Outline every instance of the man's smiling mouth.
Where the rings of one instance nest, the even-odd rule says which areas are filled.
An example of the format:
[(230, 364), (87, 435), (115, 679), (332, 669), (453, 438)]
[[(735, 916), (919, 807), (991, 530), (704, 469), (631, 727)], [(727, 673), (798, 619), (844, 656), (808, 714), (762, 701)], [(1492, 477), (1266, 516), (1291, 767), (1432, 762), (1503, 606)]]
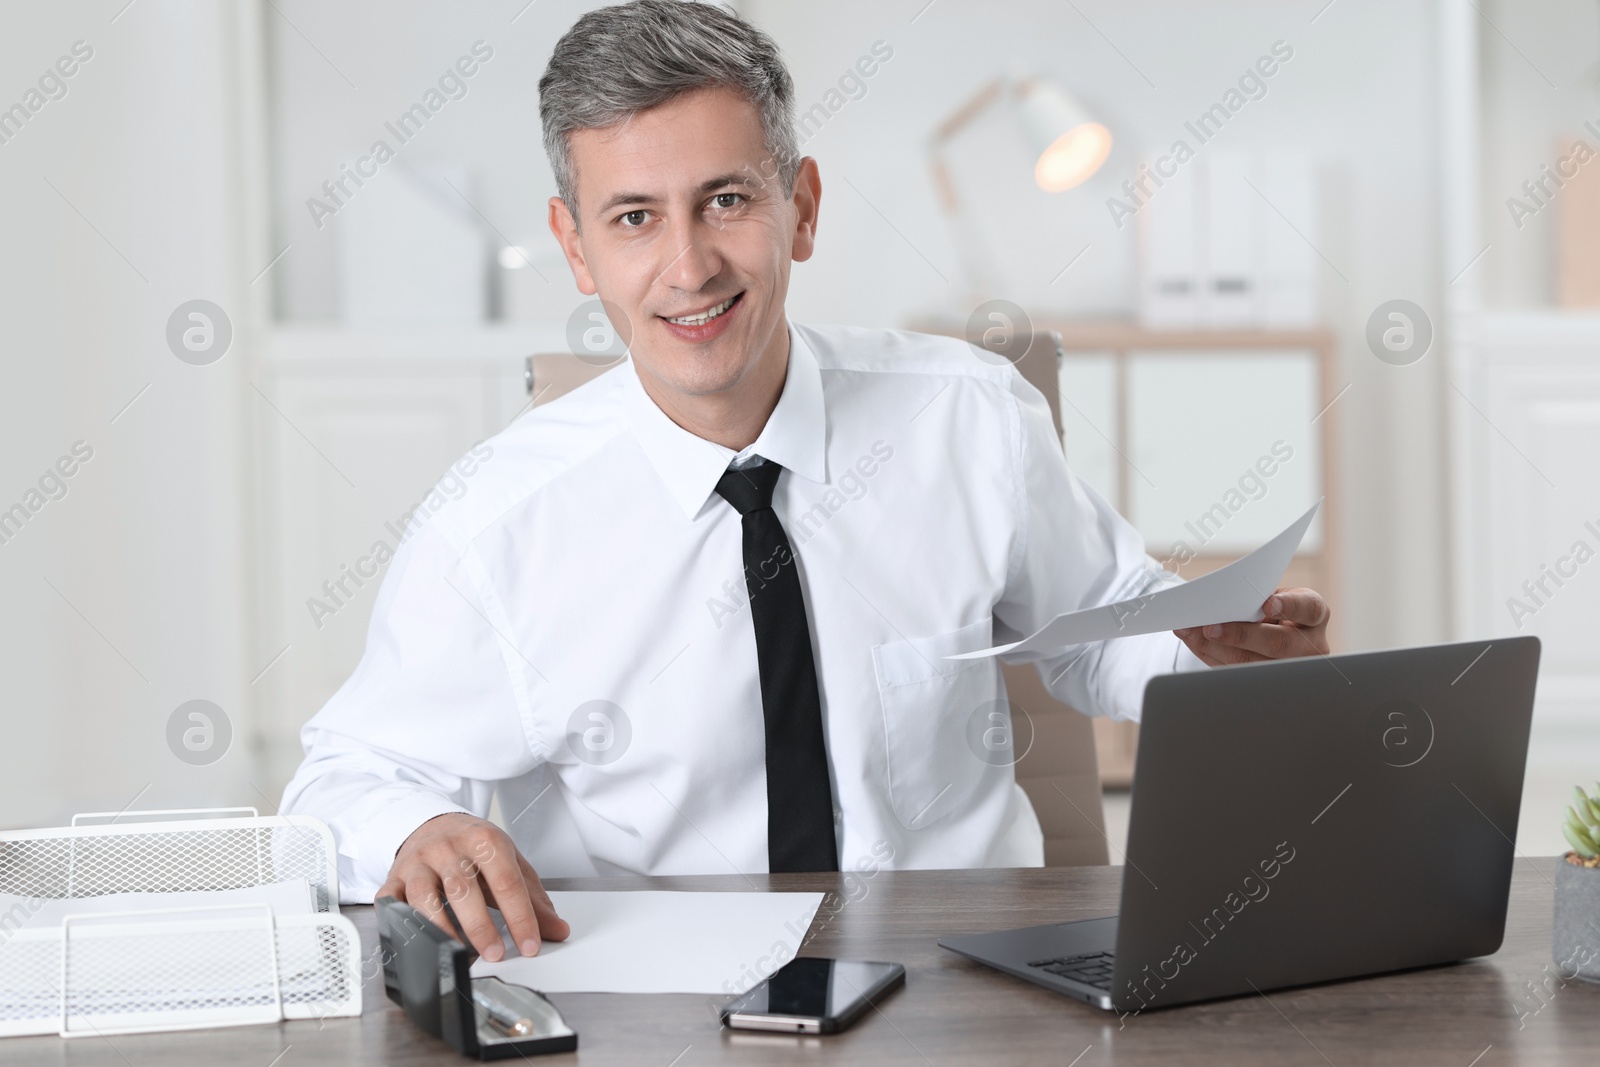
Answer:
[(685, 316), (670, 318), (662, 316), (667, 322), (684, 326), (701, 326), (725, 313), (735, 305), (743, 295), (743, 291), (706, 310)]

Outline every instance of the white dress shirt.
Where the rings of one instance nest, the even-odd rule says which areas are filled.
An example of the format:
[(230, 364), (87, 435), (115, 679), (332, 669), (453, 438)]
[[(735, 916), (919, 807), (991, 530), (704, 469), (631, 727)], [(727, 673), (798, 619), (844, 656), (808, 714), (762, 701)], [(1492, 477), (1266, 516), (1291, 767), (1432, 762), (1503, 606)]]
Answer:
[[(286, 791), (282, 809), (323, 818), (336, 834), (344, 900), (370, 901), (403, 841), (428, 818), (458, 810), (486, 818), (495, 792), (512, 838), (542, 875), (763, 872), (767, 867), (764, 727), (755, 641), (743, 573), (741, 518), (713, 489), (729, 463), (763, 457), (784, 466), (773, 503), (797, 555), (814, 647), (843, 870), (863, 859), (899, 869), (1042, 865), (1042, 832), (1011, 768), (979, 757), (968, 738), (1005, 693), (996, 660), (943, 658), (1027, 635), (1057, 614), (1141, 594), (1163, 579), (1135, 530), (1067, 467), (1044, 397), (1010, 365), (987, 362), (962, 340), (899, 331), (794, 325), (783, 393), (757, 441), (739, 454), (680, 429), (645, 393), (630, 361), (521, 418), (482, 447), (464, 493), (411, 527), (380, 587), (360, 667), (302, 732), (307, 757)], [(1170, 632), (1068, 648), (1039, 662), (1052, 693), (1084, 712), (1136, 720), (1148, 677), (1203, 665)]]

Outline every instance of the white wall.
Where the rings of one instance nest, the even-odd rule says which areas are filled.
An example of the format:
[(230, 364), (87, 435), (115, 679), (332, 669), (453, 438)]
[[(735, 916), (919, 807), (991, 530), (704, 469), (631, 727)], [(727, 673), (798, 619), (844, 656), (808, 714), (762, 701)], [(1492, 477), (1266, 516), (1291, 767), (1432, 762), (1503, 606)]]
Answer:
[[(1012, 299), (1034, 312), (1131, 315), (1135, 306), (1134, 227), (1114, 228), (1104, 204), (1146, 152), (1163, 150), (1278, 39), (1295, 49), (1260, 100), (1250, 102), (1206, 148), (1300, 148), (1325, 162), (1320, 251), (1334, 266), (1325, 271), (1327, 318), (1341, 338), (1344, 377), (1353, 387), (1338, 404), (1346, 582), (1334, 595), (1351, 649), (1417, 643), (1447, 638), (1449, 614), (1439, 359), (1400, 369), (1378, 363), (1362, 342), (1366, 316), (1381, 302), (1403, 296), (1436, 313), (1439, 301), (1435, 28), (1430, 3), (1336, 4), (1311, 23), (1317, 6), (1274, 3), (1087, 2), (1069, 6), (1044, 0), (936, 4), (915, 18), (923, 3), (747, 0), (742, 9), (776, 37), (792, 67), (802, 108), (817, 100), (880, 38), (896, 50), (860, 98), (843, 107), (805, 148), (821, 162), (825, 190), (819, 254), (794, 272), (790, 308), (796, 318), (898, 325), (914, 314), (945, 310), (958, 290), (958, 260), (929, 183), (923, 146), (930, 129), (987, 80), (1016, 68), (1048, 74), (1079, 95), (1113, 129), (1117, 146), (1101, 175), (1068, 194), (1046, 195), (1032, 186), (1013, 118), (1002, 112), (957, 142), (963, 197), (980, 216)], [(1058, 283), (1050, 280), (1087, 244), (1092, 248)]]
[[(338, 258), (342, 229), (337, 215), (316, 225), (305, 203), (345, 166), (354, 165), (380, 137), (396, 149), (396, 158), (381, 170), (408, 168), (466, 167), (470, 217), (509, 241), (537, 248), (536, 263), (550, 281), (534, 285), (533, 307), (560, 323), (584, 299), (572, 284), (545, 223), (546, 201), (555, 190), (539, 135), (537, 84), (556, 40), (584, 10), (601, 5), (581, 0), (543, 0), (523, 11), (526, 1), (468, 5), (410, 0), (380, 4), (330, 5), (313, 0), (278, 0), (264, 17), (271, 67), (271, 169), (274, 186), (273, 234), (276, 248), (293, 243), (293, 260), (273, 277), (280, 315), (297, 323), (332, 322), (339, 318)], [(403, 145), (384, 128), (420, 98), (454, 62), (479, 42), (493, 53), (466, 82), (466, 96), (446, 104), (422, 131)]]
[[(10, 5), (0, 16), (0, 104), (8, 104), (77, 39), (90, 41), (96, 55), (0, 154), (6, 228), (0, 250), (0, 507), (19, 500), (47, 465), (80, 438), (96, 447), (95, 459), (0, 552), (0, 650), (9, 774), (0, 777), (0, 824), (42, 823), (79, 809), (174, 803), (275, 800), (281, 782), (254, 779), (252, 706), (274, 678), (251, 682), (284, 644), (261, 623), (254, 450), (260, 421), (279, 419), (256, 391), (257, 305), (267, 300), (301, 323), (336, 317), (338, 221), (314, 228), (302, 203), (478, 38), (497, 49), (464, 100), (452, 102), (403, 158), (417, 168), (468, 161), (478, 170), (475, 205), (511, 240), (532, 245), (551, 279), (530, 304), (541, 321), (559, 326), (578, 298), (543, 227), (544, 202), (554, 189), (538, 141), (536, 83), (553, 42), (587, 3), (496, 4), (193, 4), (169, 1)], [(1360, 341), (1368, 310), (1396, 296), (1436, 309), (1455, 265), (1439, 262), (1438, 78), (1432, 2), (1335, 3), (1311, 23), (1318, 4), (990, 0), (864, 2), (747, 0), (739, 6), (779, 40), (807, 107), (880, 38), (896, 54), (806, 148), (820, 159), (826, 189), (819, 255), (795, 271), (790, 307), (796, 319), (894, 325), (950, 304), (958, 263), (928, 181), (921, 144), (932, 125), (979, 84), (1016, 66), (1055, 75), (1104, 116), (1119, 140), (1104, 176), (1068, 195), (1048, 197), (1028, 185), (1013, 127), (1001, 118), (971, 132), (956, 171), (1018, 302), (1048, 311), (1123, 315), (1133, 310), (1133, 229), (1115, 230), (1103, 203), (1142, 149), (1164, 145), (1278, 38), (1296, 55), (1224, 132), (1229, 147), (1305, 147), (1327, 161), (1319, 249), (1349, 281), (1327, 274), (1328, 309), (1351, 389), (1338, 404), (1347, 584), (1334, 594), (1351, 648), (1448, 638), (1441, 359), (1399, 369), (1378, 364)], [(212, 768), (190, 768), (168, 752), (163, 726), (180, 701), (212, 698), (234, 717), (235, 748)], [(162, 336), (173, 307), (200, 296), (234, 313), (235, 351), (210, 368), (179, 363)], [(251, 37), (265, 37), (275, 92), (265, 116), (272, 161), (253, 166)], [(259, 717), (278, 733), (315, 708), (270, 706)], [(273, 211), (251, 210), (257, 183), (271, 177)], [(1093, 249), (1057, 284), (1049, 281), (1086, 243)], [(284, 245), (290, 252), (255, 285), (250, 282)], [(148, 383), (150, 387), (113, 425), (109, 420)]]
[[(896, 2), (744, 0), (735, 6), (775, 36), (793, 71), (801, 110), (818, 101), (880, 39), (895, 53), (804, 148), (820, 159), (826, 192), (818, 256), (793, 274), (790, 308), (795, 318), (898, 326), (931, 310), (949, 313), (962, 288), (959, 258), (934, 200), (922, 146), (932, 127), (982, 83), (1016, 69), (1050, 74), (1081, 95), (1115, 131), (1118, 146), (1101, 176), (1067, 195), (1046, 195), (1032, 186), (1014, 116), (997, 111), (951, 146), (954, 170), (1010, 297), (1038, 314), (1130, 315), (1134, 297), (1134, 227), (1114, 228), (1104, 204), (1147, 150), (1163, 148), (1279, 39), (1296, 54), (1212, 145), (1306, 149), (1324, 162), (1319, 249), (1334, 266), (1324, 270), (1327, 316), (1342, 338), (1345, 380), (1354, 385), (1335, 409), (1345, 431), (1338, 461), (1347, 506), (1342, 539), (1348, 581), (1334, 595), (1349, 648), (1423, 642), (1448, 636), (1449, 600), (1438, 358), (1405, 369), (1380, 365), (1360, 340), (1366, 317), (1380, 302), (1402, 296), (1437, 312), (1439, 301), (1436, 35), (1430, 3), (1337, 4), (1321, 14), (1282, 2), (1182, 3), (1165, 0), (1067, 5), (1041, 0)], [(265, 22), (273, 44), (274, 246), (293, 242), (293, 257), (275, 277), (281, 311), (299, 323), (337, 319), (338, 218), (313, 226), (304, 202), (344, 162), (352, 162), (449, 62), (480, 38), (496, 49), (462, 101), (452, 101), (392, 166), (470, 165), (475, 207), (507, 238), (531, 246), (548, 282), (531, 283), (535, 316), (558, 325), (579, 301), (542, 220), (553, 183), (538, 142), (536, 82), (555, 39), (590, 2), (540, 3), (510, 22), (522, 4), (466, 10), (416, 2), (387, 6), (384, 20), (365, 19), (356, 10), (288, 0)], [(1091, 249), (1065, 277), (1051, 281), (1086, 244)]]
[[(0, 677), (4, 677), (4, 773), (0, 775), (0, 825), (47, 824), (76, 811), (244, 801), (250, 794), (248, 683), (257, 661), (248, 637), (250, 558), (241, 482), (243, 429), (253, 410), (242, 340), (224, 360), (206, 368), (181, 363), (166, 346), (166, 321), (178, 304), (197, 297), (221, 303), (243, 321), (246, 246), (240, 242), (237, 99), (231, 88), (238, 58), (233, 5), (145, 2), (112, 21), (121, 3), (8, 5), (0, 34), (0, 97), (9, 107), (76, 41), (86, 41), (94, 55), (67, 81), (68, 95), (45, 105), (0, 151), (0, 198), (5, 204), (0, 273), (0, 367), (0, 498), (8, 508), (78, 439), (93, 447), (93, 458), (70, 479), (68, 495), (42, 508), (0, 552)], [(207, 768), (181, 763), (166, 746), (165, 724), (177, 705), (195, 697), (216, 701), (234, 722), (233, 750)]]

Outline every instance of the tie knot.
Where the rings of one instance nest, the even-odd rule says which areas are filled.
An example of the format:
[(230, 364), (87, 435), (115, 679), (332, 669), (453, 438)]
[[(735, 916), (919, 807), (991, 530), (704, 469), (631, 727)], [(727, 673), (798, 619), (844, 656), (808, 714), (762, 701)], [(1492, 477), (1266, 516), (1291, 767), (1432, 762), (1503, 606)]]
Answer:
[(758, 465), (741, 469), (729, 469), (724, 472), (716, 487), (717, 493), (730, 503), (742, 516), (755, 511), (770, 508), (776, 483), (783, 468), (779, 464), (763, 459)]

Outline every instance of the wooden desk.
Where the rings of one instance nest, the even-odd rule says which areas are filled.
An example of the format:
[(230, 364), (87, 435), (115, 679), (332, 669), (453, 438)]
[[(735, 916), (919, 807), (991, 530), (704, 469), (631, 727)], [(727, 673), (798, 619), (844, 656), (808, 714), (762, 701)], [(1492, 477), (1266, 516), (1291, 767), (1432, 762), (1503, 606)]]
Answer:
[[(580, 1034), (580, 1052), (535, 1060), (553, 1067), (571, 1063), (688, 1067), (708, 1062), (901, 1065), (1044, 1064), (1096, 1067), (1105, 1063), (1218, 1064), (1436, 1064), (1458, 1067), (1595, 1062), (1600, 1052), (1600, 986), (1573, 981), (1535, 1000), (1526, 983), (1541, 981), (1550, 957), (1553, 858), (1517, 862), (1506, 942), (1494, 957), (1452, 966), (1152, 1013), (1126, 1021), (964, 960), (935, 946), (937, 936), (1094, 916), (1116, 910), (1120, 867), (987, 871), (878, 873), (826, 922), (826, 902), (801, 954), (903, 961), (908, 983), (844, 1035), (802, 1038), (721, 1031), (711, 998), (691, 996), (554, 995), (552, 999)], [(307, 1067), (318, 1064), (456, 1064), (469, 1062), (409, 1025), (375, 979), (367, 983), (363, 1018), (117, 1038), (0, 1038), (0, 1064), (77, 1064), (119, 1067), (228, 1064), (232, 1067)], [(553, 881), (552, 888), (747, 889), (742, 877)], [(752, 876), (760, 888), (835, 890), (838, 876)], [(377, 940), (371, 908), (349, 908), (371, 961)]]

